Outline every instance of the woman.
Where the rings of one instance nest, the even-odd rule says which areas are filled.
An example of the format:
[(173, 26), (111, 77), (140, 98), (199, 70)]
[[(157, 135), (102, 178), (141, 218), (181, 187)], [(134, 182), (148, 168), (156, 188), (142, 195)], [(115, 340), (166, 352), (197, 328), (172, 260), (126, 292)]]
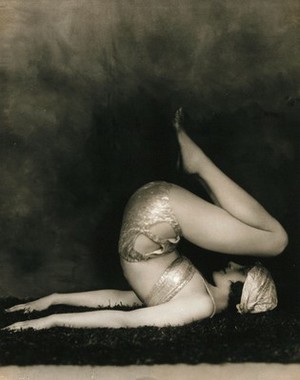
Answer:
[(96, 308), (100, 306), (129, 305), (148, 306), (131, 311), (99, 310), (77, 313), (57, 314), (38, 319), (15, 323), (7, 327), (9, 331), (29, 328), (42, 329), (58, 326), (78, 328), (155, 326), (180, 325), (207, 318), (226, 309), (232, 283), (244, 283), (240, 302), (237, 306), (239, 312), (259, 312), (273, 309), (277, 303), (275, 285), (268, 271), (259, 264), (250, 269), (232, 263), (223, 271), (213, 273), (214, 285), (209, 284), (195, 268), (188, 259), (177, 253), (176, 246), (181, 236), (199, 247), (227, 254), (238, 254), (268, 257), (275, 256), (281, 253), (287, 245), (288, 238), (284, 228), (260, 204), (222, 172), (188, 136), (183, 128), (183, 112), (180, 108), (176, 113), (174, 122), (181, 154), (182, 166), (187, 173), (196, 175), (208, 190), (214, 204), (209, 203), (181, 187), (164, 182), (152, 182), (139, 189), (131, 198), (125, 210), (119, 245), (121, 264), (125, 275), (133, 291), (104, 290), (69, 294), (54, 294), (29, 303), (13, 306), (7, 312), (43, 310), (52, 305), (63, 304)]

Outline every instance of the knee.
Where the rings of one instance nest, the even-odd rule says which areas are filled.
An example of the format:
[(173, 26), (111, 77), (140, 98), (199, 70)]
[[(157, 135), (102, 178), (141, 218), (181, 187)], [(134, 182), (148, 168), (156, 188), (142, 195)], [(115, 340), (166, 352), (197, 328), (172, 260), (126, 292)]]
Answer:
[(276, 232), (275, 233), (273, 241), (272, 248), (271, 256), (277, 256), (283, 253), (283, 252), (287, 246), (289, 240), (288, 235), (284, 228), (280, 225), (280, 226)]

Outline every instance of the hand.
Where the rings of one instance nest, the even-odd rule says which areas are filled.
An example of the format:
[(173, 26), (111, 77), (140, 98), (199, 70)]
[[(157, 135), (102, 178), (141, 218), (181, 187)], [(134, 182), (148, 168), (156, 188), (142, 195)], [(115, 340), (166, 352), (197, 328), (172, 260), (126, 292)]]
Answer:
[(46, 309), (50, 307), (53, 303), (54, 295), (50, 295), (48, 296), (47, 296), (31, 302), (16, 305), (5, 310), (7, 312), (13, 312), (22, 311), (26, 314), (35, 311), (41, 311)]
[(25, 321), (17, 322), (6, 327), (1, 330), (10, 331), (19, 331), (31, 328), (35, 330), (48, 329), (55, 326), (55, 315), (51, 315), (46, 317)]

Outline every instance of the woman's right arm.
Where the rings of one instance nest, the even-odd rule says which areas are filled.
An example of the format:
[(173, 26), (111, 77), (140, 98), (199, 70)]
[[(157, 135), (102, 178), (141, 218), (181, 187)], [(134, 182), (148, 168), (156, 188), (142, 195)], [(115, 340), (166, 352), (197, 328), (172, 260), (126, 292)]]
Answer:
[(4, 330), (11, 331), (18, 331), (31, 328), (35, 330), (47, 329), (54, 327), (83, 328), (134, 328), (142, 326), (155, 326), (159, 327), (170, 326), (179, 326), (204, 319), (209, 317), (213, 310), (213, 305), (209, 295), (200, 297), (197, 293), (196, 296), (179, 298), (156, 306), (142, 308), (130, 311), (108, 310), (100, 310), (76, 313), (59, 314), (55, 314), (40, 318), (17, 322), (4, 328)]
[(73, 306), (80, 306), (93, 308), (104, 307), (112, 307), (117, 305), (134, 306), (139, 306), (143, 304), (133, 291), (126, 291), (106, 289), (104, 290), (100, 290), (75, 293), (55, 293), (27, 303), (16, 305), (6, 310), (6, 312), (10, 312), (23, 311), (27, 313), (34, 311), (40, 311), (49, 308), (50, 306), (63, 304)]

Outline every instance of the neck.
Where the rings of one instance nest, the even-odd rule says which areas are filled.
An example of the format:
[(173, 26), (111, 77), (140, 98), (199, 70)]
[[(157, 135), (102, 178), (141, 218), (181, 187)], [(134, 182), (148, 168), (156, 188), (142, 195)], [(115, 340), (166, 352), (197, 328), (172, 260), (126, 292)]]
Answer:
[(221, 288), (221, 289), (208, 283), (209, 284), (207, 284), (212, 295), (214, 299), (216, 307), (216, 313), (219, 313), (223, 311), (227, 308), (228, 304), (229, 293), (230, 289), (230, 285), (229, 283), (228, 288)]

